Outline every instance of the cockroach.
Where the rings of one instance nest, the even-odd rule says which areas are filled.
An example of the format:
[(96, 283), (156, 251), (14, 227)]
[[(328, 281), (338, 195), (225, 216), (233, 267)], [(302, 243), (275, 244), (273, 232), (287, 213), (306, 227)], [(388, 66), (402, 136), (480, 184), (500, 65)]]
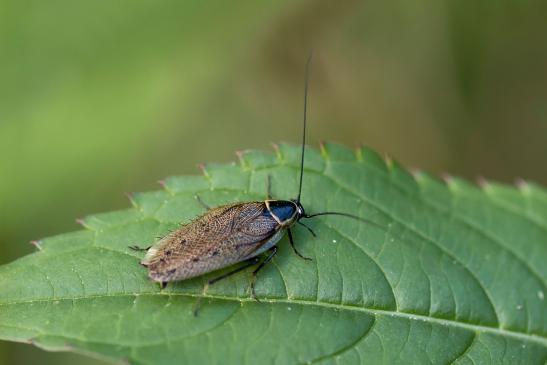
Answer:
[(276, 200), (271, 197), (271, 177), (268, 176), (267, 184), (268, 198), (263, 201), (237, 202), (213, 208), (208, 207), (199, 196), (195, 197), (207, 210), (204, 214), (167, 235), (148, 248), (130, 247), (135, 250), (148, 251), (140, 263), (147, 268), (149, 279), (160, 283), (163, 289), (169, 282), (185, 280), (243, 262), (244, 264), (209, 281), (206, 287), (245, 269), (251, 266), (257, 265), (252, 274), (252, 279), (250, 287), (251, 297), (258, 301), (255, 292), (255, 283), (258, 272), (275, 257), (278, 251), (278, 242), (287, 234), (289, 243), (296, 255), (305, 260), (312, 260), (299, 253), (295, 246), (291, 229), (296, 224), (303, 226), (315, 237), (314, 231), (301, 220), (326, 215), (334, 215), (347, 217), (378, 226), (377, 224), (349, 213), (330, 211), (307, 214), (301, 202), (301, 196), (304, 173), (304, 165), (307, 118), (307, 103), (310, 56), (307, 61), (305, 74), (303, 128), (300, 162), (300, 173), (297, 198), (290, 200)]

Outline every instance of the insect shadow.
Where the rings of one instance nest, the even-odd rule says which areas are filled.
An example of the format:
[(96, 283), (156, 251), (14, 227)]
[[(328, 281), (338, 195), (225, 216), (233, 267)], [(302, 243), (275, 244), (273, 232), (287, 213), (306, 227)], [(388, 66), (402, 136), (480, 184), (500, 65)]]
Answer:
[[(267, 184), (268, 198), (262, 201), (239, 202), (211, 208), (198, 196), (195, 197), (206, 209), (205, 213), (191, 222), (182, 226), (159, 240), (152, 246), (145, 248), (129, 246), (134, 250), (147, 252), (141, 264), (148, 269), (148, 277), (152, 280), (160, 283), (163, 289), (169, 282), (185, 280), (243, 262), (244, 264), (209, 281), (204, 288), (204, 294), (208, 286), (250, 267), (257, 265), (253, 271), (250, 287), (251, 297), (259, 302), (255, 292), (256, 277), (260, 270), (274, 258), (278, 251), (277, 242), (287, 234), (290, 245), (297, 256), (307, 261), (313, 260), (301, 254), (295, 246), (291, 230), (295, 224), (299, 224), (315, 237), (315, 232), (301, 220), (328, 215), (336, 215), (350, 218), (385, 229), (380, 225), (352, 214), (343, 212), (327, 211), (308, 214), (301, 203), (301, 196), (304, 173), (305, 146), (306, 140), (308, 84), (311, 54), (306, 63), (304, 90), (303, 128), (300, 161), (300, 173), (297, 198), (289, 200), (276, 200), (271, 197), (271, 176), (268, 175)], [(199, 305), (199, 298), (194, 312), (196, 316)]]

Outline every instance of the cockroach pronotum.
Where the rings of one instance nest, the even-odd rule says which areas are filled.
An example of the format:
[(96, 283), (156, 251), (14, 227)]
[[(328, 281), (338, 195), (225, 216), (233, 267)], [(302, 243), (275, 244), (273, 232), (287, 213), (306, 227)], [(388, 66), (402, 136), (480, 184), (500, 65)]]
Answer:
[[(289, 242), (296, 255), (305, 260), (312, 260), (299, 253), (295, 246), (291, 232), (291, 227), (296, 224), (303, 226), (315, 237), (314, 231), (300, 220), (327, 215), (335, 215), (347, 217), (378, 226), (378, 224), (348, 213), (329, 211), (307, 214), (301, 203), (301, 195), (303, 179), (307, 116), (307, 101), (310, 57), (307, 61), (305, 74), (303, 128), (300, 165), (300, 174), (297, 198), (290, 200), (276, 200), (271, 198), (271, 179), (269, 175), (267, 182), (268, 198), (264, 201), (239, 202), (210, 208), (196, 195), (197, 200), (208, 209), (204, 214), (167, 235), (148, 248), (130, 247), (135, 250), (148, 251), (140, 264), (148, 268), (148, 278), (160, 283), (163, 289), (168, 282), (185, 280), (242, 262), (246, 263), (209, 281), (207, 286), (256, 264), (257, 266), (252, 273), (251, 296), (258, 301), (254, 290), (257, 273), (275, 256), (278, 250), (277, 242), (287, 233)], [(266, 256), (260, 259), (260, 255), (266, 252)]]

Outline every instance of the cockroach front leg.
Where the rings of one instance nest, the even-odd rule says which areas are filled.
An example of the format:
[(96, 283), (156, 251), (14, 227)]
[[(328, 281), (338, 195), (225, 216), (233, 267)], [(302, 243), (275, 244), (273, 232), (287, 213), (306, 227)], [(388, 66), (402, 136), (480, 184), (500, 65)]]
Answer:
[(305, 260), (312, 261), (312, 258), (306, 257), (299, 253), (294, 244), (294, 243), (291, 231), (292, 230), (288, 229), (288, 236), (290, 244), (296, 254), (301, 258)]

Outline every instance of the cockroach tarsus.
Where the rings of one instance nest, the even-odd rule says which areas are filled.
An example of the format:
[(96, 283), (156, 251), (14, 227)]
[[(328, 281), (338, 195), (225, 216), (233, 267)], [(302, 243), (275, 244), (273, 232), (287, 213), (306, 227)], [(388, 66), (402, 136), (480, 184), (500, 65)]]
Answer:
[[(272, 198), (271, 185), (271, 175), (267, 176), (267, 199), (263, 201), (239, 202), (212, 208), (196, 194), (196, 200), (207, 210), (204, 214), (163, 237), (152, 246), (145, 248), (130, 246), (133, 250), (147, 252), (141, 264), (148, 268), (148, 278), (160, 283), (163, 289), (168, 282), (184, 280), (195, 277), (243, 262), (244, 264), (213, 279), (208, 281), (204, 288), (204, 294), (210, 285), (257, 264), (251, 275), (250, 293), (252, 298), (259, 301), (255, 293), (255, 284), (258, 272), (275, 257), (278, 251), (277, 242), (287, 233), (289, 243), (297, 256), (308, 261), (313, 260), (301, 254), (297, 249), (294, 243), (291, 227), (297, 223), (305, 228), (315, 238), (315, 232), (300, 220), (326, 215), (335, 215), (347, 217), (383, 228), (377, 224), (349, 213), (329, 211), (307, 214), (301, 203), (302, 183), (303, 185), (307, 116), (307, 104), (309, 69), (311, 54), (306, 63), (304, 90), (304, 109), (299, 181), (297, 198), (290, 200), (277, 200)], [(268, 254), (261, 261), (260, 254)]]

